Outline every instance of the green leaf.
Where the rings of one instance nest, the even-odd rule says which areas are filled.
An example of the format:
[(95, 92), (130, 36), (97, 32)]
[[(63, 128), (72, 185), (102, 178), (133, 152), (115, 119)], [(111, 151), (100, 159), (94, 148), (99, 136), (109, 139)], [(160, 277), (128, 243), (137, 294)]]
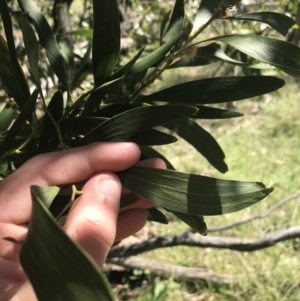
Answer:
[(20, 18), (21, 22), (21, 26), (26, 53), (27, 55), (31, 71), (33, 80), (35, 84), (38, 87), (40, 94), (42, 90), (40, 86), (39, 65), (39, 47), (37, 39), (35, 34), (31, 26), (28, 21), (27, 14), (28, 13), (22, 13)]
[(111, 81), (106, 82), (99, 86), (94, 88), (89, 94), (89, 97), (88, 97), (82, 113), (81, 116), (88, 116), (92, 114), (96, 108), (100, 108), (99, 107), (107, 94), (108, 94), (109, 88), (110, 90), (113, 86), (118, 85), (123, 78), (119, 78)]
[[(61, 118), (63, 114), (64, 104), (63, 96), (61, 92), (57, 91), (53, 96), (47, 108), (47, 111), (44, 117), (40, 136), (39, 145), (39, 150), (46, 149), (56, 149), (59, 143), (59, 139), (57, 129), (54, 123), (57, 123)], [(51, 116), (50, 118), (49, 113)]]
[(281, 79), (270, 76), (238, 76), (234, 77), (224, 77), (203, 79), (179, 84), (174, 86), (154, 93), (141, 98), (140, 101), (147, 102), (155, 101), (188, 103), (197, 104), (208, 104), (235, 101), (257, 96), (274, 91), (282, 87), (285, 82)]
[[(7, 43), (7, 45), (5, 41), (1, 36), (2, 42), (1, 40), (2, 47), (1, 52), (1, 56), (4, 55), (3, 59), (1, 63), (4, 62), (4, 64), (1, 68), (3, 68), (2, 73), (4, 73), (1, 78), (4, 82), (17, 103), (21, 109), (30, 96), (29, 87), (22, 69), (18, 61), (15, 46), (13, 32), (12, 23), (8, 8), (6, 1), (0, 1), (0, 10), (4, 27)], [(11, 79), (2, 77), (6, 73), (10, 73)], [(6, 68), (11, 68), (10, 72), (7, 72)], [(12, 83), (7, 84), (9, 80), (13, 80)], [(13, 90), (16, 89), (16, 91)]]
[(61, 82), (65, 90), (69, 92), (69, 87), (66, 76), (63, 64), (63, 60), (57, 44), (56, 39), (51, 29), (51, 28), (46, 19), (37, 6), (33, 0), (18, 0), (18, 2), (23, 11), (27, 12), (29, 17), (32, 21), (39, 37), (41, 45), (45, 48), (47, 57), (49, 61), (50, 65), (54, 72)]
[(168, 159), (161, 154), (161, 153), (154, 149), (148, 146), (140, 146), (140, 147), (142, 154), (142, 158), (159, 158), (163, 160), (165, 162), (167, 169), (170, 169), (175, 170), (175, 169), (172, 165), (168, 160)]
[[(14, 39), (12, 28), (12, 24), (6, 1), (0, 1), (0, 9), (3, 23), (8, 47), (9, 55), (10, 56), (5, 59), (9, 59), (11, 63), (15, 77), (16, 77), (16, 82), (20, 88), (23, 94), (22, 102), (18, 105), (22, 108), (25, 102), (24, 100), (29, 98), (30, 94), (29, 87), (22, 69), (20, 65), (18, 60), (17, 55)], [(20, 101), (16, 98), (16, 102)]]
[(39, 186), (35, 186), (35, 193), (37, 197), (41, 200), (48, 210), (51, 205), (54, 199), (57, 195), (59, 193), (60, 189), (58, 186), (44, 187)]
[(191, 106), (183, 105), (174, 105), (170, 106), (151, 106), (136, 108), (117, 115), (102, 123), (96, 128), (80, 140), (77, 146), (84, 145), (98, 141), (113, 141), (117, 142), (126, 141), (131, 141), (133, 136), (137, 133), (169, 122), (188, 117), (197, 113), (197, 109)]
[(273, 191), (273, 188), (266, 188), (264, 184), (257, 182), (245, 182), (222, 180), (193, 174), (189, 174), (175, 171), (142, 167), (133, 167), (125, 171), (117, 173), (123, 186), (128, 189), (153, 202), (157, 205), (165, 208), (168, 210), (187, 214), (198, 215), (219, 215), (238, 211), (256, 203), (264, 198)]
[(92, 46), (91, 42), (87, 44), (86, 50), (82, 58), (81, 58), (78, 66), (76, 66), (76, 72), (75, 77), (72, 82), (71, 84), (71, 88), (72, 90), (76, 88), (81, 86), (81, 85), (85, 80), (92, 72), (92, 67), (90, 63), (90, 59), (92, 50)]
[(220, 48), (220, 45), (216, 44), (217, 43), (213, 43), (209, 45), (204, 47), (198, 47), (192, 46), (196, 48), (196, 52), (195, 57), (189, 58), (191, 57), (185, 56), (184, 56), (169, 67), (169, 69), (181, 67), (187, 67), (200, 66), (210, 64), (216, 61), (222, 61), (228, 63), (234, 64), (235, 65), (239, 65), (248, 66), (248, 65), (240, 61), (235, 60), (226, 55)]
[(17, 111), (17, 105), (13, 102), (9, 102), (7, 103), (6, 103), (2, 110), (0, 114), (0, 133), (6, 131), (11, 124), (16, 115)]
[(163, 39), (164, 41), (168, 41), (169, 40), (178, 34), (182, 32), (185, 16), (184, 6), (185, 2), (184, 0), (176, 0), (171, 16), (168, 28), (166, 33)]
[[(127, 95), (120, 96), (116, 96), (112, 95), (111, 97), (106, 98), (103, 102), (104, 105), (119, 104), (125, 104), (129, 102), (130, 101), (130, 97)], [(96, 112), (94, 113), (92, 114), (94, 114), (98, 113)], [(102, 110), (101, 106), (100, 109)], [(134, 75), (136, 75), (135, 73)], [(134, 107), (136, 107), (135, 105)]]
[(0, 78), (7, 91), (8, 96), (13, 98), (20, 107), (22, 107), (26, 101), (24, 99), (24, 95), (22, 89), (19, 85), (18, 81), (13, 70), (13, 68), (9, 53), (7, 44), (4, 38), (0, 34)]
[(83, 110), (81, 114), (81, 116), (88, 116), (92, 114), (101, 104), (101, 103), (107, 94), (108, 93), (107, 86), (106, 88), (98, 90), (93, 91), (88, 97)]
[(144, 46), (135, 56), (135, 57), (126, 64), (119, 69), (115, 72), (114, 72), (110, 78), (111, 80), (114, 79), (124, 76), (130, 71), (132, 67), (136, 62), (139, 58), (143, 52), (145, 48)]
[(132, 74), (133, 73), (137, 73), (154, 66), (162, 59), (165, 57), (165, 56), (176, 43), (186, 32), (184, 31), (173, 37), (161, 46), (143, 58), (138, 60), (133, 66), (131, 69)]
[(192, 35), (196, 32), (204, 25), (211, 20), (213, 16), (218, 8), (218, 6), (222, 1), (224, 5), (226, 1), (218, 0), (202, 0), (200, 3), (196, 16), (193, 27), (192, 31)]
[(293, 44), (280, 40), (275, 39), (270, 37), (261, 36), (241, 35), (229, 35), (225, 36), (221, 36), (211, 39), (205, 41), (218, 41), (226, 43), (231, 46), (248, 55), (263, 62), (267, 63), (279, 68), (285, 72), (291, 75), (296, 77), (300, 77), (300, 48)]
[(204, 221), (204, 217), (200, 215), (196, 215), (186, 214), (178, 212), (171, 211), (174, 215), (191, 227), (193, 229), (202, 235), (206, 236), (207, 234), (207, 227), (205, 222)]
[(147, 220), (150, 221), (157, 222), (163, 224), (168, 224), (168, 220), (164, 214), (161, 211), (154, 207), (146, 209), (147, 216)]
[(184, 139), (196, 149), (200, 153), (207, 159), (209, 163), (213, 166), (219, 171), (223, 173), (228, 172), (228, 167), (224, 161), (225, 155), (223, 151), (217, 142), (212, 135), (195, 122), (189, 119), (182, 120), (178, 120), (178, 121), (166, 124), (163, 126), (174, 132)]
[[(74, 110), (83, 103), (87, 100), (90, 95), (98, 91), (109, 89), (110, 88), (119, 83), (122, 78), (118, 78), (111, 81), (109, 81), (86, 92), (81, 94), (81, 95), (75, 102), (67, 111), (65, 114), (66, 115), (67, 115), (72, 111)], [(101, 99), (97, 101), (96, 105), (101, 102)], [(92, 103), (91, 106), (91, 110), (93, 109), (92, 107), (96, 104)], [(85, 104), (85, 109), (87, 108)], [(104, 91), (104, 95), (106, 92)]]
[[(131, 109), (133, 109), (137, 107), (133, 105), (128, 103), (115, 103), (117, 104), (112, 104), (101, 107), (99, 111), (95, 112), (92, 116), (97, 117), (105, 117), (110, 118), (114, 116), (122, 113)], [(128, 102), (128, 97), (127, 100)]]
[(9, 130), (0, 146), (0, 157), (6, 151), (10, 148), (13, 143), (16, 136), (24, 124), (26, 120), (30, 119), (34, 110), (34, 109), (38, 95), (38, 91), (34, 89), (34, 91), (31, 95), (28, 100), (23, 107), (19, 115)]
[(116, 0), (93, 0), (94, 23), (93, 34), (93, 48), (92, 52), (93, 60), (93, 69), (95, 85), (97, 86), (103, 83), (112, 73), (116, 65), (119, 56), (120, 48), (120, 26), (118, 6)]
[(139, 145), (164, 145), (176, 142), (177, 138), (173, 136), (159, 131), (154, 129), (148, 129), (148, 130), (136, 133), (132, 138), (132, 141)]
[(234, 111), (221, 109), (217, 108), (195, 105), (199, 110), (197, 114), (192, 116), (191, 117), (191, 118), (208, 119), (224, 119), (231, 118), (242, 117), (243, 115), (244, 114)]
[(101, 124), (102, 123), (107, 120), (107, 118), (99, 117), (74, 117), (76, 118), (72, 118), (62, 119), (59, 125), (62, 131), (66, 130), (73, 131), (79, 134), (84, 135), (91, 131)]
[(292, 26), (296, 24), (296, 22), (291, 18), (286, 15), (280, 13), (272, 12), (255, 12), (257, 13), (252, 13), (237, 15), (235, 15), (226, 19), (240, 20), (251, 21), (255, 21), (262, 22), (267, 24), (284, 36), (288, 33), (288, 31)]
[(82, 248), (70, 239), (64, 232), (49, 212), (44, 204), (51, 200), (42, 200), (36, 186), (31, 186), (31, 192), (33, 203), (32, 214), (27, 235), (20, 253), (20, 259), (22, 266), (32, 285), (39, 300), (46, 301), (64, 301), (68, 300), (77, 301), (87, 300), (92, 301), (110, 301), (114, 300), (109, 284), (100, 270), (96, 265), (85, 253)]
[(91, 39), (93, 38), (93, 30), (84, 28), (80, 28), (82, 29), (79, 29), (71, 31), (65, 32), (64, 35), (68, 35), (79, 36)]
[(134, 203), (136, 203), (140, 198), (139, 196), (133, 193), (125, 193), (127, 194), (123, 194), (121, 195), (120, 204), (120, 208), (123, 208), (133, 204)]
[(0, 163), (0, 179), (1, 181), (5, 178), (10, 174), (9, 168), (9, 164), (8, 164), (7, 160), (1, 160)]
[(227, 55), (220, 49), (220, 45), (217, 44), (217, 43), (213, 43), (207, 46), (197, 48), (197, 56), (199, 55), (200, 57), (213, 59), (214, 60), (222, 61), (224, 62), (233, 64), (238, 65), (248, 65), (243, 62), (236, 60), (233, 59)]

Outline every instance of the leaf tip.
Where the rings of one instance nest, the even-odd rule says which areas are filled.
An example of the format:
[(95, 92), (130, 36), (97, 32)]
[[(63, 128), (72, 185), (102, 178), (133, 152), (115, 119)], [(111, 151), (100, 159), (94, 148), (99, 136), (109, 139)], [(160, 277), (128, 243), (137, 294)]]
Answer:
[(275, 188), (274, 187), (270, 187), (268, 188), (261, 182), (256, 182), (256, 184), (262, 188), (262, 192), (266, 194), (266, 196), (273, 192)]
[(265, 188), (264, 193), (265, 191), (266, 195), (268, 195), (273, 192), (275, 188), (273, 187), (269, 187), (271, 188)]

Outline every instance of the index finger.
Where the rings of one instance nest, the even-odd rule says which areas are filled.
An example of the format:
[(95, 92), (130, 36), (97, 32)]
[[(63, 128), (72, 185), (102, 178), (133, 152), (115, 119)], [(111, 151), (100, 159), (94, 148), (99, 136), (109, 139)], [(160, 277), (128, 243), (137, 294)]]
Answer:
[(95, 143), (90, 145), (56, 152), (39, 155), (29, 160), (16, 171), (0, 183), (0, 221), (21, 224), (28, 222), (31, 212), (31, 204), (30, 185), (46, 186), (63, 185), (84, 181), (93, 175), (98, 172), (114, 172), (123, 170), (129, 168), (137, 162), (140, 156), (140, 149), (135, 143)]

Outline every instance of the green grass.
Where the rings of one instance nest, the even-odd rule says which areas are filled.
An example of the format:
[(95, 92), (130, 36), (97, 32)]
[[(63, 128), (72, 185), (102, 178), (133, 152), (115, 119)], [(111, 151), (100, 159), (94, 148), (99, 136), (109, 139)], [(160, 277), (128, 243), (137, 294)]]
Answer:
[[(254, 214), (263, 212), (283, 198), (292, 194), (300, 189), (300, 105), (297, 96), (297, 83), (291, 83), (275, 93), (259, 98), (237, 102), (237, 110), (245, 114), (243, 118), (227, 120), (200, 121), (200, 124), (212, 133), (224, 150), (229, 170), (226, 174), (220, 174), (215, 170), (189, 145), (181, 140), (174, 144), (157, 148), (171, 161), (178, 170), (222, 178), (249, 181), (262, 181), (268, 186), (272, 186), (276, 189), (269, 197), (255, 205), (242, 211), (224, 216), (210, 217), (205, 217), (208, 227), (223, 225), (242, 219)], [(202, 300), (215, 301), (219, 300), (284, 301), (300, 301), (300, 254), (299, 239), (280, 243), (270, 248), (250, 253), (225, 250), (206, 249), (187, 247), (178, 247), (156, 250), (142, 256), (159, 261), (194, 267), (203, 267), (218, 273), (236, 276), (240, 282), (240, 287), (215, 287), (198, 284), (191, 285), (181, 282), (176, 282), (172, 279), (157, 279), (141, 290), (139, 300), (156, 300), (150, 290), (158, 283), (163, 284), (167, 293), (163, 300), (197, 300), (195, 296), (203, 296)], [(256, 238), (265, 233), (300, 224), (299, 199), (290, 202), (279, 208), (264, 220), (259, 220), (219, 233), (212, 233), (208, 235), (215, 235), (245, 238)], [(152, 230), (158, 235), (177, 233), (188, 227), (174, 219), (169, 226), (153, 225)]]

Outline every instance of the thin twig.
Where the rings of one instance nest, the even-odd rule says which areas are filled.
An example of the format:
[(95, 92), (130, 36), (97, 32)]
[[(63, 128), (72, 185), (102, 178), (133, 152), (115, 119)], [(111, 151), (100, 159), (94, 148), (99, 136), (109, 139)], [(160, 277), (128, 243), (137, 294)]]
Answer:
[(56, 217), (57, 220), (71, 207), (75, 200), (76, 196), (79, 196), (83, 194), (85, 192), (77, 190), (76, 186), (73, 183), (72, 188), (72, 194), (70, 200), (65, 206), (62, 210)]

